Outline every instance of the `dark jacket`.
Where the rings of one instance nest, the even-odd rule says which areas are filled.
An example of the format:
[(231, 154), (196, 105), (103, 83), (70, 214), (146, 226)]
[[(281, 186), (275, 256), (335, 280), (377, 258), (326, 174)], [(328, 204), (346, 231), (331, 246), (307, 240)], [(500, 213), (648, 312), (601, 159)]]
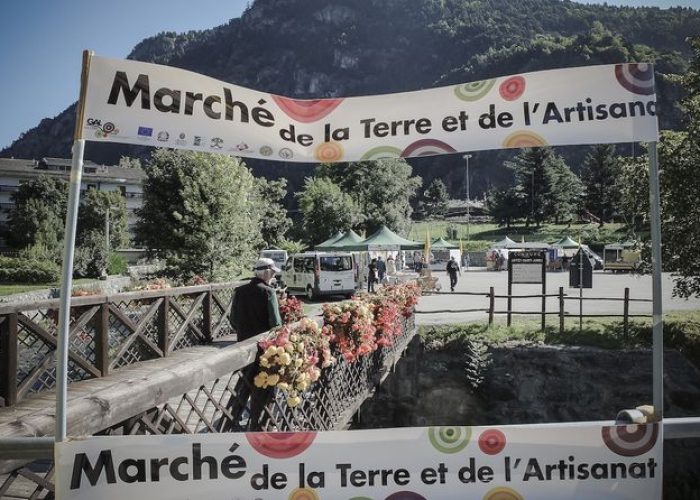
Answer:
[(231, 313), (231, 323), (237, 333), (238, 341), (242, 341), (281, 325), (278, 303), (275, 290), (260, 279), (255, 277), (247, 284), (236, 288)]

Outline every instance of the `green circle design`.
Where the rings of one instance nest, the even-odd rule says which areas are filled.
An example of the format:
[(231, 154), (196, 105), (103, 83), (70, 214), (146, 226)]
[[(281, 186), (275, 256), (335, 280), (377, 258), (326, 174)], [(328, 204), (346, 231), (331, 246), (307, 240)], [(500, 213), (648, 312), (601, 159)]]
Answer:
[(398, 158), (401, 154), (401, 150), (398, 148), (390, 146), (379, 146), (369, 150), (361, 157), (361, 161), (365, 161), (374, 160), (382, 158)]
[(460, 99), (466, 101), (476, 101), (484, 97), (489, 92), (496, 82), (496, 79), (492, 79), (488, 80), (484, 80), (460, 85), (454, 87), (455, 95)]
[(472, 432), (470, 427), (463, 426), (457, 427), (430, 427), (428, 431), (429, 439), (434, 448), (443, 453), (452, 454), (460, 452), (469, 444)]

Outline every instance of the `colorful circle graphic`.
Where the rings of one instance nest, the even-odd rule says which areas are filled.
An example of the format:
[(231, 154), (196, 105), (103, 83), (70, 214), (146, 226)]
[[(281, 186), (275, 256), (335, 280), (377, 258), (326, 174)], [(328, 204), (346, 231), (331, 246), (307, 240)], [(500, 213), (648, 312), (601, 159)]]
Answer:
[(443, 453), (453, 454), (461, 451), (469, 444), (471, 437), (472, 431), (470, 427), (462, 426), (457, 427), (430, 427), (428, 431), (429, 440), (435, 449)]
[(454, 94), (460, 99), (466, 101), (476, 101), (484, 97), (491, 89), (494, 85), (496, 81), (494, 78), (489, 80), (485, 80), (459, 85), (454, 87)]
[(317, 121), (323, 118), (332, 112), (343, 100), (342, 98), (330, 99), (308, 100), (298, 100), (280, 96), (272, 95), (271, 97), (280, 108), (284, 112), (290, 117), (302, 123), (309, 123)]
[(641, 64), (619, 64), (615, 66), (615, 75), (619, 83), (626, 89), (636, 94), (645, 95), (652, 95), (655, 91), (653, 67), (651, 64), (639, 63)]
[(343, 149), (338, 143), (334, 142), (326, 142), (319, 145), (315, 152), (315, 158), (321, 162), (331, 162), (340, 160), (343, 156)]
[(401, 154), (401, 157), (408, 157), (429, 156), (456, 152), (456, 150), (444, 142), (434, 139), (422, 139), (417, 141), (416, 141), (405, 148)]
[(506, 487), (496, 487), (487, 492), (483, 499), (484, 500), (524, 500), (524, 497), (514, 490), (510, 488)]
[(417, 493), (409, 491), (401, 491), (392, 494), (388, 496), (385, 500), (427, 500), (423, 496)]
[(512, 133), (505, 138), (502, 144), (504, 148), (527, 148), (544, 146), (548, 143), (539, 135), (530, 131), (520, 130)]
[(649, 451), (656, 443), (658, 436), (658, 424), (653, 424), (639, 425), (635, 424), (631, 425), (607, 426), (602, 427), (602, 438), (607, 447), (613, 452), (619, 455), (628, 457), (639, 456)]
[(512, 101), (518, 99), (522, 95), (525, 90), (526, 84), (525, 78), (521, 76), (513, 76), (502, 82), (499, 88), (499, 92), (502, 98), (508, 101)]
[(374, 160), (384, 158), (396, 158), (401, 156), (401, 149), (391, 146), (379, 146), (369, 150), (362, 156), (361, 161), (367, 161)]
[(303, 452), (311, 445), (315, 438), (316, 432), (275, 432), (273, 433), (246, 433), (245, 435), (250, 445), (262, 455), (272, 458), (287, 458), (295, 456)]
[(320, 498), (318, 494), (313, 489), (301, 488), (297, 488), (292, 491), (288, 497), (288, 500), (319, 500)]
[(506, 444), (506, 437), (502, 431), (495, 429), (488, 429), (479, 436), (478, 444), (482, 452), (489, 455), (495, 455), (501, 452), (504, 448)]

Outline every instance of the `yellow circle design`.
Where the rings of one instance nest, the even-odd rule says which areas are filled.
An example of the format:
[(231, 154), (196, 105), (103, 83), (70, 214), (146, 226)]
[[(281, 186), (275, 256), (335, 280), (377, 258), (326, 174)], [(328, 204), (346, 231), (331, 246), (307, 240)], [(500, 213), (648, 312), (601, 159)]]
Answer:
[(315, 490), (311, 489), (303, 488), (297, 488), (290, 493), (288, 500), (319, 500), (320, 498)]
[(533, 132), (520, 130), (522, 131), (516, 131), (506, 137), (503, 143), (503, 148), (528, 148), (546, 146), (547, 144), (544, 138)]
[(315, 152), (315, 158), (321, 162), (329, 162), (338, 161), (342, 158), (344, 153), (342, 147), (336, 142), (326, 142), (320, 145), (319, 145)]
[(496, 487), (489, 491), (483, 498), (483, 500), (524, 500), (524, 497), (514, 490), (510, 488), (506, 487)]

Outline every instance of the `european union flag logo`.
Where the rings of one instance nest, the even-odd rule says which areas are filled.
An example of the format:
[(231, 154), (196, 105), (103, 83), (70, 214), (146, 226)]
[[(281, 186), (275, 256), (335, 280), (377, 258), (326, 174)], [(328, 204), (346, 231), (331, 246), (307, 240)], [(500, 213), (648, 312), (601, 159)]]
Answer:
[(138, 130), (138, 135), (140, 136), (151, 137), (153, 133), (153, 128), (145, 127), (139, 127)]

